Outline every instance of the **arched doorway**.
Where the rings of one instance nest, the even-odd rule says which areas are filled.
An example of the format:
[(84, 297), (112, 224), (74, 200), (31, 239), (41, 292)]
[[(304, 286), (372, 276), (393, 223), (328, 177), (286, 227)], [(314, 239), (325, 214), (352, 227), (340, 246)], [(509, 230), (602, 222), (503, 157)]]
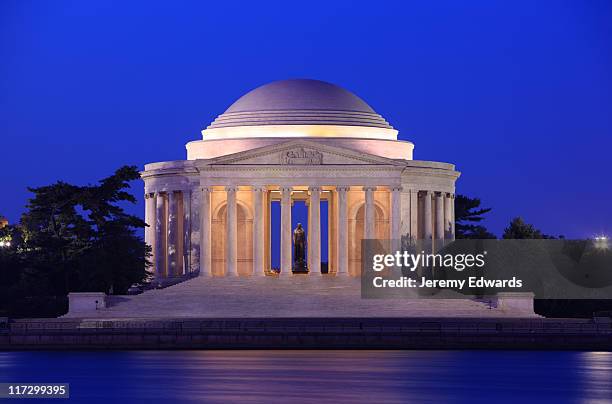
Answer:
[[(364, 237), (365, 227), (364, 223), (365, 219), (365, 203), (362, 202), (352, 209), (352, 216), (349, 211), (348, 225), (349, 229), (349, 237), (348, 241), (349, 245), (349, 274), (352, 276), (359, 276), (361, 273), (361, 243)], [(389, 239), (389, 223), (388, 216), (385, 212), (384, 208), (375, 201), (375, 239)]]
[[(253, 267), (253, 246), (252, 241), (253, 227), (253, 219), (247, 206), (237, 200), (237, 240), (239, 248), (237, 250), (238, 274), (242, 276), (252, 275)], [(224, 276), (226, 272), (226, 231), (227, 203), (223, 202), (213, 215), (213, 219), (211, 224), (212, 230), (211, 240), (212, 244), (212, 276)]]

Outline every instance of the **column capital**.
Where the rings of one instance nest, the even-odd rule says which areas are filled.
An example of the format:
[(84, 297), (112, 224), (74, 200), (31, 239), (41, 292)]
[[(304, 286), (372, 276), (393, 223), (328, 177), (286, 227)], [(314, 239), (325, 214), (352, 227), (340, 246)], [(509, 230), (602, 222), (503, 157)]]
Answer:
[(267, 190), (265, 186), (252, 186), (252, 191), (257, 192), (265, 192)]
[(377, 189), (377, 187), (375, 186), (364, 186), (363, 189), (363, 191), (376, 191)]
[(348, 186), (336, 186), (336, 191), (339, 192), (348, 192), (350, 189), (350, 187)]
[(231, 185), (233, 186), (226, 186), (225, 188), (226, 192), (236, 192), (238, 190), (238, 186), (237, 186)]
[(279, 189), (281, 193), (288, 193), (292, 192), (293, 188), (288, 186), (283, 186), (279, 188)]
[(391, 187), (390, 187), (392, 192), (401, 192), (403, 191), (403, 187), (401, 186), (393, 186)]
[(212, 186), (203, 186), (199, 189), (203, 192), (212, 192)]
[(433, 191), (427, 190), (422, 190), (419, 192), (421, 192), (426, 196), (431, 196), (433, 193)]
[(312, 186), (308, 187), (308, 189), (310, 192), (319, 192), (321, 191), (321, 187), (319, 186)]

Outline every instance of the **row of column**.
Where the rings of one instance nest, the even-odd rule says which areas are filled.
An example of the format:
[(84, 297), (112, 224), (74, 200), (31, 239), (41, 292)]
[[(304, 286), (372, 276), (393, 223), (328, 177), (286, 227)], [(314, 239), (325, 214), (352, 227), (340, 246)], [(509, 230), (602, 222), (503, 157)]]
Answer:
[[(265, 187), (252, 187), (254, 206), (253, 231), (253, 274), (260, 276), (265, 275), (264, 263), (265, 259), (264, 248), (265, 229), (264, 218), (264, 199)], [(292, 261), (292, 254), (291, 187), (281, 187), (281, 233), (280, 248), (281, 276), (291, 275)], [(310, 211), (309, 250), (311, 265), (310, 272), (316, 274), (320, 273), (321, 267), (321, 226), (320, 209), (321, 187), (309, 187), (310, 198), (309, 207)], [(236, 197), (237, 187), (228, 185), (225, 189), (227, 196), (226, 247), (226, 261), (227, 275), (232, 276), (237, 275), (237, 206)], [(337, 274), (348, 274), (348, 217), (347, 194), (349, 187), (345, 186), (336, 187), (338, 202), (338, 265)], [(203, 187), (201, 195), (201, 220), (200, 233), (201, 237), (200, 260), (202, 275), (209, 275), (212, 264), (211, 250), (205, 246), (211, 246), (211, 187)], [(374, 195), (375, 187), (364, 187), (365, 197), (365, 238), (375, 238), (375, 216)], [(396, 232), (399, 238), (399, 225), (395, 224)], [(399, 224), (399, 213), (395, 219)]]
[[(423, 239), (429, 239), (434, 238), (438, 240), (449, 239), (454, 239), (455, 230), (454, 217), (454, 194), (450, 194), (442, 192), (422, 191), (423, 195), (423, 203), (424, 207), (423, 218)], [(434, 210), (434, 201), (435, 203), (435, 213)]]
[[(145, 229), (145, 239), (153, 248), (153, 260), (158, 278), (184, 275), (190, 269), (191, 229), (191, 191), (151, 192), (145, 195), (146, 203), (145, 222), (155, 224)], [(416, 237), (442, 239), (454, 238), (454, 194), (430, 191), (410, 191), (407, 198), (401, 198), (405, 193), (401, 186), (391, 187), (390, 239), (399, 240), (402, 235), (402, 200), (411, 205), (410, 213), (403, 219), (411, 223), (409, 233)], [(265, 275), (265, 249), (264, 196), (267, 190), (264, 186), (254, 186), (252, 190), (254, 211), (253, 226), (253, 274), (260, 276)], [(227, 196), (226, 242), (226, 261), (227, 275), (235, 277), (238, 273), (238, 249), (237, 186), (229, 186), (225, 188)], [(211, 197), (212, 187), (202, 187), (200, 199), (200, 271), (202, 275), (210, 275), (212, 265), (211, 242)], [(337, 186), (336, 190), (337, 200), (337, 244), (338, 263), (337, 274), (348, 274), (348, 209), (347, 202), (349, 186)], [(281, 276), (291, 275), (292, 259), (291, 187), (281, 187)], [(310, 211), (309, 250), (312, 273), (320, 273), (321, 241), (320, 207), (321, 187), (309, 187), (310, 199), (309, 207)], [(364, 239), (375, 239), (375, 211), (374, 194), (376, 187), (366, 185), (363, 189), (365, 198), (364, 227)], [(422, 231), (416, 232), (419, 194), (422, 202)]]
[[(310, 228), (308, 237), (310, 260), (310, 273), (315, 274), (321, 274), (321, 226), (320, 209), (321, 187), (309, 187), (310, 200), (309, 205)], [(348, 186), (336, 186), (338, 209), (337, 218), (338, 256), (337, 274), (348, 274), (348, 217), (347, 194), (349, 190)], [(292, 258), (291, 197), (292, 187), (281, 187), (281, 275), (291, 274)], [(374, 195), (375, 187), (364, 187), (365, 197), (365, 238), (375, 238), (375, 216)], [(254, 248), (258, 251), (262, 251), (263, 246), (254, 239)], [(262, 210), (256, 210), (254, 218), (262, 217)]]
[[(397, 186), (391, 188), (391, 205), (390, 238), (397, 241), (405, 233), (409, 234), (416, 239), (420, 238), (425, 239), (454, 239), (455, 229), (454, 214), (454, 194), (445, 192), (410, 190), (404, 191), (402, 187)], [(418, 232), (419, 222), (419, 199), (422, 199), (422, 223), (423, 229)], [(402, 216), (402, 202), (410, 206), (409, 213)], [(408, 224), (405, 227), (406, 231), (402, 234), (402, 219)], [(401, 198), (404, 193), (406, 198)]]
[(145, 240), (152, 248), (152, 261), (154, 266), (156, 279), (169, 278), (186, 275), (191, 269), (191, 191), (180, 190), (149, 193), (145, 194), (145, 222), (149, 225), (145, 230)]

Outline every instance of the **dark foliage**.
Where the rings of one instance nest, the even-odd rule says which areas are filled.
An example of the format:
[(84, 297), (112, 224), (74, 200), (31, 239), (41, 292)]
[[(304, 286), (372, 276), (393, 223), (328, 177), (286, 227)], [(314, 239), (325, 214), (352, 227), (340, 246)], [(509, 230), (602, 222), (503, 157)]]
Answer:
[(33, 316), (58, 315), (66, 310), (65, 296), (70, 292), (83, 291), (93, 291), (111, 293), (125, 293), (132, 284), (147, 281), (150, 249), (136, 233), (136, 229), (147, 226), (140, 218), (125, 213), (120, 204), (125, 202), (136, 203), (135, 197), (126, 191), (130, 187), (129, 182), (140, 178), (136, 167), (125, 166), (116, 171), (113, 175), (100, 181), (98, 185), (78, 186), (60, 182), (47, 186), (29, 189), (34, 195), (27, 204), (28, 212), (24, 214), (19, 226), (8, 226), (0, 230), (0, 238), (11, 239), (11, 247), (0, 249), (0, 310), (12, 316)]
[[(526, 223), (521, 217), (515, 217), (510, 223), (508, 227), (504, 231), (502, 238), (507, 239), (554, 239), (555, 237), (544, 234), (538, 229), (534, 225)], [(564, 238), (561, 235), (560, 238)]]
[(472, 198), (462, 195), (457, 195), (455, 199), (455, 235), (457, 239), (494, 239), (497, 237), (488, 231), (482, 224), (477, 224), (484, 220), (484, 215), (492, 210), (489, 208), (480, 208), (481, 202), (479, 198)]
[(612, 312), (612, 300), (584, 299), (534, 299), (534, 311), (542, 316), (554, 318), (592, 318), (596, 313), (605, 311)]

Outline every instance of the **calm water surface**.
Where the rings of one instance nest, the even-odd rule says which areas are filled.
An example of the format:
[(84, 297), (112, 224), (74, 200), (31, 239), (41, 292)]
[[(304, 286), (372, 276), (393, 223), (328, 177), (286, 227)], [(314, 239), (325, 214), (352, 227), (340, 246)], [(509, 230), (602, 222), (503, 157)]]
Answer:
[(71, 401), (88, 402), (269, 402), (369, 402), (373, 403), (428, 402), (612, 402), (612, 353), (590, 352), (425, 351), (129, 351), (123, 352), (0, 352), (0, 382), (70, 382)]

